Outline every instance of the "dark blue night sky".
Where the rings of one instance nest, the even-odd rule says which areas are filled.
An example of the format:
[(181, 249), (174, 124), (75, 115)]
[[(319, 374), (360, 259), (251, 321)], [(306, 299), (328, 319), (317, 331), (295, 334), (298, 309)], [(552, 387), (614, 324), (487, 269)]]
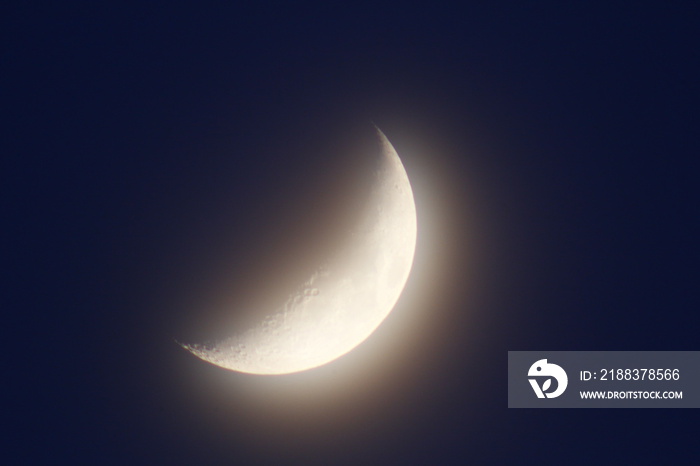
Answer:
[[(698, 350), (698, 138), (699, 39), (694, 8), (644, 2), (490, 2), (416, 6), (408, 3), (245, 5), (230, 2), (218, 6), (129, 3), (30, 2), (2, 9), (2, 154), (5, 371), (6, 425), (2, 456), (13, 464), (686, 464), (697, 458), (697, 414), (691, 410), (507, 410), (508, 350)], [(425, 166), (446, 177), (421, 189), (430, 202), (417, 200), (419, 217), (443, 219), (417, 256), (429, 264), (432, 250), (452, 251), (442, 268), (414, 268), (413, 287), (432, 273), (440, 276), (442, 299), (415, 304), (434, 314), (430, 336), (412, 335), (411, 361), (387, 365), (383, 384), (346, 383), (341, 390), (346, 409), (334, 420), (322, 420), (323, 400), (307, 420), (302, 410), (290, 411), (300, 426), (256, 443), (276, 410), (247, 405), (243, 391), (259, 389), (260, 397), (305, 386), (304, 375), (276, 385), (206, 365), (182, 350), (173, 339), (198, 339), (207, 332), (193, 312), (203, 297), (225, 290), (241, 305), (268, 278), (292, 286), (286, 267), (305, 269), (331, 246), (308, 244), (306, 226), (329, 221), (328, 232), (344, 229), (334, 201), (360, 182), (362, 166), (351, 155), (372, 135), (372, 123), (381, 128), (401, 155), (417, 192)], [(206, 384), (234, 387), (231, 404), (216, 406), (220, 392), (206, 396)]]

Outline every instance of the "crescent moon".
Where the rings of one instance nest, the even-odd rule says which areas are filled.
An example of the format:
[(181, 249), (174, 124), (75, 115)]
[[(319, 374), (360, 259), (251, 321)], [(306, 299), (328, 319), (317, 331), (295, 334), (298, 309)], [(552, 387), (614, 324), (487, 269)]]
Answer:
[(205, 345), (182, 345), (188, 350), (203, 360), (229, 370), (254, 374), (285, 374), (303, 371), (324, 365), (348, 353), (369, 337), (391, 312), (403, 290), (411, 270), (416, 246), (417, 228), (416, 210), (412, 191), (407, 174), (396, 151), (383, 133), (376, 128), (381, 147), (375, 170), (368, 204), (348, 245), (335, 258), (319, 269), (277, 310), (252, 327), (215, 344)]

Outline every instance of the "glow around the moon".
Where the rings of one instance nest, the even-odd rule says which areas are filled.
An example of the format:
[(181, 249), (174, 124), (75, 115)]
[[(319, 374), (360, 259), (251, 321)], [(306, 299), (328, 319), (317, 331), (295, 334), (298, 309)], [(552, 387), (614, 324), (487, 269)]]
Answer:
[(349, 243), (337, 256), (321, 267), (276, 311), (271, 313), (255, 326), (212, 345), (184, 345), (186, 349), (207, 362), (235, 371), (258, 374), (281, 374), (299, 372), (326, 364), (349, 352), (369, 337), (393, 309), (405, 285), (412, 266), (416, 242), (417, 226), (415, 205), (408, 177), (396, 151), (381, 131), (377, 130), (382, 146), (374, 175), (369, 204)]

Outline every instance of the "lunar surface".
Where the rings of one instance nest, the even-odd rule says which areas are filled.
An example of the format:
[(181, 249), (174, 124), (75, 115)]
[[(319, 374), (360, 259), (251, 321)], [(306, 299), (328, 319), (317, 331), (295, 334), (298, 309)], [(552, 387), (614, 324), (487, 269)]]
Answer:
[(368, 204), (348, 243), (326, 264), (322, 266), (278, 309), (247, 330), (236, 332), (230, 337), (213, 344), (182, 345), (201, 359), (226, 369), (253, 374), (283, 374), (303, 371), (329, 363), (352, 350), (372, 334), (393, 309), (405, 285), (412, 266), (416, 244), (417, 226), (415, 205), (409, 179), (398, 155), (384, 134), (377, 129), (381, 147), (375, 170)]

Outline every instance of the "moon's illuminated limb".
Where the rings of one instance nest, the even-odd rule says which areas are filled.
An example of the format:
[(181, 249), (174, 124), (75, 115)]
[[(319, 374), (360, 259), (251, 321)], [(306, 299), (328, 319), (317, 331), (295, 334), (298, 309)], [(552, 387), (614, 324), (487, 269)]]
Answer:
[(350, 243), (335, 260), (319, 270), (278, 310), (250, 329), (212, 345), (183, 345), (191, 352), (206, 361), (230, 370), (258, 374), (281, 374), (299, 372), (326, 364), (349, 352), (371, 335), (392, 310), (404, 287), (412, 266), (416, 243), (417, 225), (415, 205), (408, 177), (396, 151), (382, 132), (377, 129), (382, 148), (374, 178), (368, 207)]

